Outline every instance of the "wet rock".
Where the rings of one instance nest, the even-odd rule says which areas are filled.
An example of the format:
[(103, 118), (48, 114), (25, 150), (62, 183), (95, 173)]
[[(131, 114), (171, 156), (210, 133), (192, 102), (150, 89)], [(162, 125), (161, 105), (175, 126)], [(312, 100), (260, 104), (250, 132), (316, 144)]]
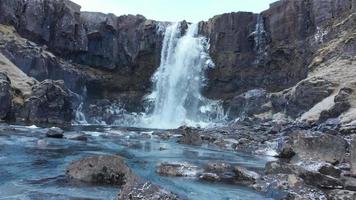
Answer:
[(265, 169), (265, 173), (268, 174), (298, 174), (300, 170), (300, 167), (298, 166), (291, 165), (286, 163), (275, 161), (271, 161), (267, 163), (266, 164)]
[(341, 137), (328, 134), (317, 135), (315, 136), (311, 136), (304, 134), (298, 134), (293, 141), (293, 148), (297, 155), (298, 156), (303, 159), (310, 160), (308, 159), (315, 160), (319, 160), (327, 162), (334, 164), (337, 163), (341, 163), (344, 159), (346, 151), (347, 146), (347, 142)]
[(137, 179), (132, 179), (124, 185), (120, 192), (120, 194), (118, 199), (121, 200), (174, 200), (179, 200), (180, 198), (176, 195), (158, 186), (139, 178), (135, 178)]
[(343, 188), (343, 184), (341, 180), (338, 179), (331, 176), (322, 174), (317, 171), (315, 171), (296, 165), (289, 164), (276, 161), (267, 162), (265, 170), (266, 174), (294, 174), (299, 177), (303, 179), (306, 184), (325, 189), (338, 189)]
[(326, 164), (322, 166), (317, 170), (322, 174), (327, 175), (337, 178), (340, 178), (341, 172), (341, 170), (337, 168), (336, 169), (333, 165), (327, 164)]
[(266, 91), (263, 89), (253, 89), (255, 90), (250, 90), (244, 93), (233, 98), (228, 105), (229, 115), (232, 119), (239, 117), (250, 116), (254, 114), (259, 114), (268, 111), (268, 107), (264, 106), (263, 105), (267, 103), (268, 99)]
[(182, 136), (178, 139), (178, 143), (190, 145), (200, 146), (203, 142), (200, 135), (195, 129), (188, 127), (183, 127), (179, 129), (182, 133)]
[(89, 157), (73, 162), (68, 168), (66, 174), (72, 179), (95, 184), (104, 184), (117, 185), (121, 186), (127, 183), (130, 178), (135, 178), (135, 176), (129, 167), (125, 164), (124, 159), (118, 156), (99, 156), (95, 157)]
[(64, 134), (64, 131), (61, 129), (57, 127), (53, 127), (49, 129), (46, 134), (46, 137), (52, 138), (56, 138), (60, 139), (63, 138)]
[(199, 179), (206, 181), (213, 182), (218, 182), (222, 179), (219, 178), (221, 177), (216, 174), (217, 173), (212, 173), (204, 172), (205, 173), (201, 173), (199, 176)]
[(287, 143), (283, 143), (279, 149), (278, 150), (278, 155), (277, 157), (284, 159), (291, 159), (295, 154), (295, 153), (291, 144)]
[(245, 168), (239, 166), (235, 166), (233, 172), (234, 170), (235, 176), (235, 181), (240, 182), (249, 182), (253, 183), (254, 182), (261, 177), (260, 176), (258, 173), (248, 170)]
[(219, 173), (228, 172), (226, 171), (231, 171), (233, 168), (230, 164), (226, 163), (222, 163), (220, 162), (218, 163), (208, 163), (208, 164), (205, 170), (209, 172)]
[(180, 177), (185, 176), (196, 176), (197, 172), (197, 167), (186, 163), (161, 163), (161, 164), (157, 166), (156, 172), (160, 175), (165, 176), (176, 176)]
[(88, 139), (88, 138), (85, 134), (81, 133), (73, 133), (75, 134), (65, 135), (66, 140), (67, 139), (72, 140), (83, 141), (87, 141)]
[(352, 200), (356, 199), (356, 192), (351, 191), (347, 190), (332, 190), (328, 192), (328, 199), (331, 200)]
[(306, 184), (312, 185), (320, 188), (327, 189), (343, 189), (344, 187), (343, 183), (338, 179), (330, 176), (324, 175), (318, 172), (303, 170), (297, 175), (300, 177), (304, 180)]
[(274, 175), (266, 175), (261, 178), (257, 180), (253, 187), (259, 191), (263, 191), (263, 192), (267, 193), (269, 198), (278, 199), (290, 199), (294, 200), (309, 199), (326, 199), (326, 196), (323, 191), (313, 186), (307, 185), (301, 178), (294, 174), (276, 174)]
[(8, 117), (9, 117), (11, 110), (11, 104), (12, 100), (11, 91), (11, 82), (10, 80), (5, 73), (0, 72), (0, 120), (2, 120)]
[(66, 173), (69, 178), (89, 183), (98, 184), (104, 184), (117, 185), (121, 187), (121, 190), (118, 199), (121, 200), (140, 200), (144, 199), (151, 200), (179, 200), (178, 196), (170, 192), (165, 190), (160, 187), (149, 182), (136, 175), (125, 163), (124, 159), (119, 156), (95, 156), (81, 159), (72, 163), (67, 169)]
[(25, 102), (23, 110), (23, 114), (26, 120), (30, 122), (39, 123), (55, 124), (63, 126), (69, 126), (73, 118), (72, 102), (71, 101), (70, 91), (65, 88), (62, 81), (45, 80), (38, 85), (34, 85), (32, 95)]

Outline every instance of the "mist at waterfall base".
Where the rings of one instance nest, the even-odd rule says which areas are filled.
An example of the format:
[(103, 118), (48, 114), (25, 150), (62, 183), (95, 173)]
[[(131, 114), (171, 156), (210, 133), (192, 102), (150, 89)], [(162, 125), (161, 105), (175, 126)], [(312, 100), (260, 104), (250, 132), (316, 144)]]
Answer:
[[(122, 115), (121, 119), (115, 121), (115, 125), (134, 127), (150, 128), (169, 129), (177, 128), (181, 126), (202, 127), (214, 126), (224, 121), (225, 117), (221, 102), (205, 98), (201, 93), (205, 83), (205, 71), (214, 65), (208, 53), (209, 47), (209, 43), (206, 38), (198, 35), (198, 24), (190, 24), (186, 30), (183, 29), (181, 23), (174, 23), (167, 25), (161, 24), (157, 30), (158, 34), (164, 34), (161, 55), (160, 65), (152, 77), (153, 87), (152, 93), (147, 95), (144, 100), (146, 107), (144, 113), (125, 113), (123, 109), (117, 108), (110, 111)], [(76, 113), (76, 116), (81, 118), (74, 121), (84, 122), (82, 113)], [(76, 110), (82, 112), (82, 108)]]

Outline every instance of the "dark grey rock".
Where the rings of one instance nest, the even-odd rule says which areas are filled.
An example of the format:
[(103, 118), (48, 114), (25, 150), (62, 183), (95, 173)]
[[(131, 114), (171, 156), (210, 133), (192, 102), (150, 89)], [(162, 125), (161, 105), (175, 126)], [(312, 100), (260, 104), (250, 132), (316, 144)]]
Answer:
[(327, 189), (343, 189), (344, 187), (343, 183), (338, 179), (330, 176), (324, 175), (318, 172), (303, 170), (297, 175), (300, 177), (304, 180), (306, 184), (312, 185), (320, 188)]
[(0, 120), (3, 120), (10, 117), (10, 115), (12, 104), (11, 86), (11, 82), (10, 80), (5, 73), (0, 72)]
[(191, 145), (195, 145), (198, 146), (202, 144), (203, 142), (201, 137), (199, 133), (195, 129), (188, 127), (182, 127), (178, 130), (181, 131), (182, 135), (179, 139), (178, 142), (179, 143)]
[(267, 162), (265, 168), (265, 173), (268, 174), (298, 174), (300, 170), (301, 170), (299, 166), (296, 166), (281, 162), (275, 161), (270, 161), (272, 162)]
[(279, 149), (278, 150), (278, 157), (284, 159), (291, 159), (295, 154), (295, 153), (291, 144), (287, 143), (283, 143)]
[(25, 100), (23, 111), (23, 115), (26, 120), (30, 122), (38, 123), (55, 124), (61, 126), (70, 126), (71, 122), (73, 118), (73, 112), (70, 91), (65, 88), (62, 81), (45, 80), (39, 84), (34, 86), (31, 97)]
[(63, 138), (64, 134), (64, 131), (61, 129), (57, 127), (53, 127), (51, 128), (47, 131), (46, 136), (52, 138), (59, 138), (57, 139)]
[(120, 192), (119, 198), (117, 199), (122, 200), (144, 200), (142, 199), (149, 200), (177, 200), (182, 199), (177, 196), (177, 195), (173, 194), (173, 193), (161, 188), (158, 186), (139, 178), (135, 179), (132, 179), (127, 183), (124, 185)]
[(336, 163), (340, 163), (344, 160), (346, 149), (348, 145), (346, 141), (341, 137), (328, 134), (314, 135), (298, 134), (293, 140), (293, 148), (296, 153), (300, 158), (308, 160), (319, 160), (327, 162), (334, 164)]
[(248, 170), (245, 168), (239, 166), (235, 166), (233, 172), (234, 170), (235, 176), (235, 181), (240, 182), (249, 182), (253, 183), (258, 179), (260, 178), (260, 175), (257, 173), (253, 171)]
[(228, 107), (229, 113), (230, 118), (235, 119), (233, 118), (239, 117), (252, 116), (250, 115), (262, 113), (268, 111), (268, 107), (263, 106), (268, 102), (268, 98), (267, 93), (264, 89), (253, 89), (255, 90), (250, 90), (244, 93), (233, 98), (229, 103), (227, 107)]
[(205, 172), (203, 174), (202, 172), (199, 176), (199, 179), (210, 182), (218, 182), (222, 179), (215, 173), (211, 173)]
[(166, 176), (174, 176), (178, 177), (189, 176), (196, 176), (197, 172), (197, 167), (189, 164), (187, 163), (162, 163), (157, 166), (156, 171), (159, 175)]
[(73, 133), (75, 134), (65, 135), (66, 140), (67, 139), (72, 140), (83, 141), (87, 141), (88, 139), (88, 137), (83, 133)]
[(68, 168), (66, 174), (72, 179), (90, 183), (99, 184), (104, 184), (117, 185), (121, 186), (127, 183), (129, 179), (135, 178), (135, 175), (129, 167), (125, 164), (124, 159), (118, 156), (98, 156), (96, 157), (89, 157), (73, 162)]
[(283, 93), (276, 93), (271, 96), (273, 108), (278, 111), (286, 111), (288, 115), (295, 117), (299, 116), (313, 107), (317, 103), (321, 101), (325, 98), (331, 95), (336, 85), (324, 79), (320, 78), (313, 78), (309, 79), (306, 79), (300, 82), (293, 88), (288, 90)]
[(317, 170), (322, 174), (327, 175), (337, 178), (340, 178), (341, 172), (341, 170), (337, 168), (332, 165), (328, 164), (326, 164), (322, 166)]

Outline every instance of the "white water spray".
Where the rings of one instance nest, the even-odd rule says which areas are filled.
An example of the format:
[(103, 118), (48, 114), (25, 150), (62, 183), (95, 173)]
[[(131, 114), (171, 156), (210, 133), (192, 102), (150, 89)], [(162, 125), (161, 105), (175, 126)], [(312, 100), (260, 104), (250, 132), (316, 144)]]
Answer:
[(205, 79), (204, 73), (207, 68), (215, 66), (214, 65), (208, 53), (209, 44), (205, 38), (198, 35), (198, 24), (191, 24), (183, 36), (181, 34), (182, 30), (178, 22), (167, 27), (164, 34), (164, 39), (161, 54), (161, 64), (153, 77), (154, 89), (152, 93), (147, 98), (152, 104), (151, 110), (141, 121), (141, 126), (156, 128), (176, 128), (183, 125), (196, 126), (204, 126), (223, 119), (224, 116), (222, 107), (218, 101), (209, 100), (202, 96), (201, 92)]

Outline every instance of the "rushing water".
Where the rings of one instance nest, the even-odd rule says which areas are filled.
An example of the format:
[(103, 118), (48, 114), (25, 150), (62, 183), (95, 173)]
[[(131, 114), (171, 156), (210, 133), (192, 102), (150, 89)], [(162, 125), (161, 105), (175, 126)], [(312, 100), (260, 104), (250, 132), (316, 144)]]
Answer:
[(257, 55), (256, 61), (254, 61), (258, 64), (262, 62), (263, 62), (267, 55), (266, 50), (267, 41), (266, 38), (266, 33), (264, 25), (264, 20), (262, 15), (258, 15), (254, 33), (255, 46), (254, 49)]
[(174, 23), (167, 27), (164, 34), (164, 38), (161, 53), (161, 62), (159, 67), (153, 77), (154, 90), (147, 98), (153, 105), (153, 110), (148, 109), (147, 115), (142, 122), (143, 126), (153, 128), (176, 128), (183, 125), (198, 126), (206, 126), (206, 124), (213, 123), (223, 119), (223, 110), (218, 101), (209, 100), (201, 95), (201, 90), (204, 85), (206, 68), (215, 66), (209, 56), (208, 51), (209, 45), (206, 38), (198, 35), (198, 24), (190, 24), (186, 32), (182, 37), (182, 29), (180, 23)]
[(65, 137), (75, 134), (79, 131), (89, 137), (87, 142), (64, 139), (53, 139), (45, 137), (46, 129), (6, 125), (0, 127), (0, 199), (18, 199), (22, 200), (33, 199), (59, 199), (63, 200), (86, 199), (101, 199), (105, 200), (116, 199), (119, 192), (118, 187), (89, 185), (67, 180), (65, 176), (66, 167), (73, 161), (89, 155), (110, 154), (118, 154), (124, 156), (127, 162), (137, 174), (167, 189), (193, 200), (244, 200), (267, 199), (262, 195), (248, 188), (236, 185), (227, 185), (202, 182), (192, 178), (162, 177), (155, 173), (156, 166), (162, 162), (185, 162), (200, 166), (212, 161), (220, 161), (243, 166), (257, 170), (262, 169), (266, 161), (265, 159), (248, 155), (217, 150), (209, 147), (194, 147), (177, 144), (174, 140), (162, 141), (150, 130), (131, 130), (123, 128), (112, 128), (99, 126), (95, 127), (78, 127), (74, 130), (65, 133)]

